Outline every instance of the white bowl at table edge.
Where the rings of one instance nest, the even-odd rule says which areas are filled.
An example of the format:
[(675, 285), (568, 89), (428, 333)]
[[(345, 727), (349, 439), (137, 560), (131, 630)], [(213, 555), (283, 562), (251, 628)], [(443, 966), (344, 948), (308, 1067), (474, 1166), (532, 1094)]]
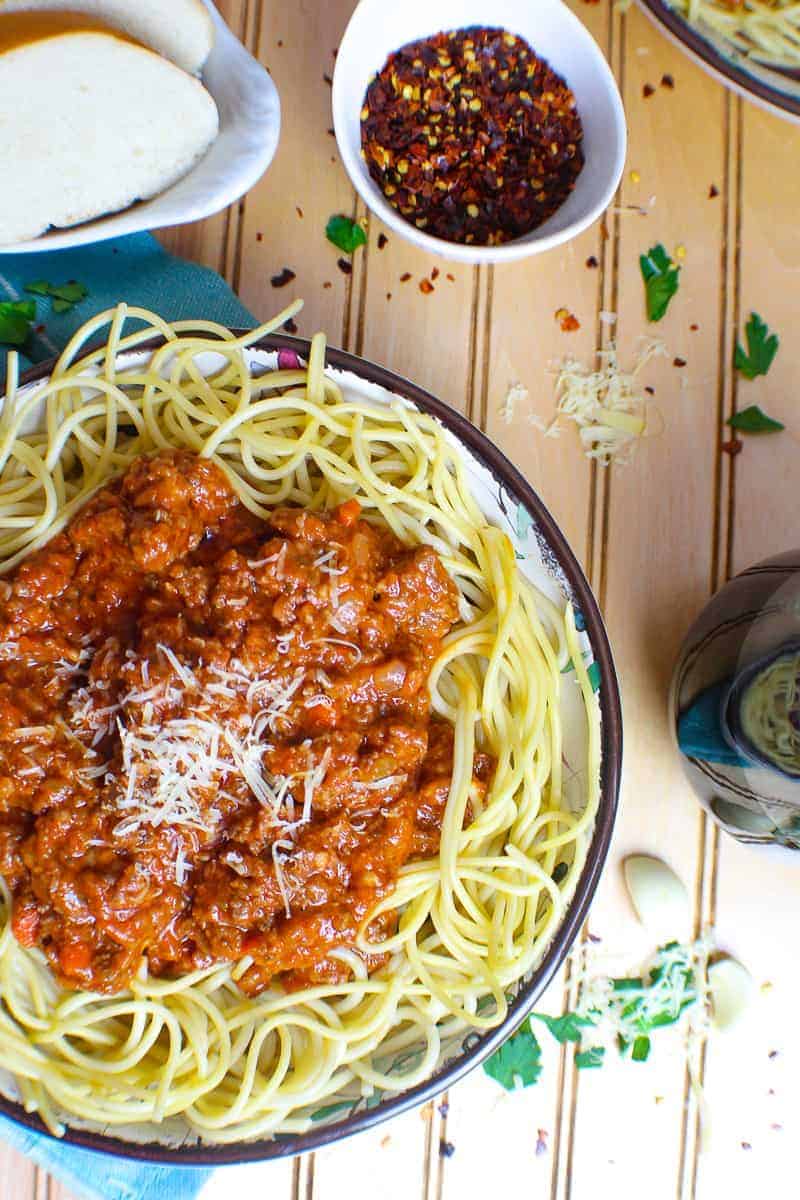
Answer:
[(232, 33), (211, 0), (202, 0), (211, 14), (215, 29), (215, 43), (200, 77), (217, 104), (220, 115), (220, 130), (214, 142), (188, 173), (165, 191), (116, 213), (107, 214), (77, 226), (52, 231), (25, 242), (0, 247), (0, 255), (43, 252), (90, 244), (129, 234), (188, 223), (216, 214), (246, 193), (268, 169), (277, 148), (281, 123), (279, 95), (271, 77)]
[[(473, 263), (514, 261), (547, 250), (574, 238), (600, 216), (614, 197), (624, 166), (627, 137), (624, 109), (614, 77), (599, 47), (583, 24), (560, 0), (494, 0), (490, 6), (480, 0), (441, 0), (434, 6), (424, 0), (407, 0), (401, 5), (386, 5), (385, 0), (361, 0), (348, 25), (337, 54), (332, 96), (334, 127), (340, 154), (352, 183), (366, 205), (390, 228), (423, 250), (454, 260)], [(408, 222), (390, 205), (370, 176), (361, 154), (360, 113), (367, 85), (391, 52), (410, 42), (444, 30), (474, 26), (502, 27), (526, 39), (574, 91), (584, 130), (584, 167), (570, 196), (551, 218), (526, 236), (500, 246), (475, 246), (451, 242), (426, 234)]]

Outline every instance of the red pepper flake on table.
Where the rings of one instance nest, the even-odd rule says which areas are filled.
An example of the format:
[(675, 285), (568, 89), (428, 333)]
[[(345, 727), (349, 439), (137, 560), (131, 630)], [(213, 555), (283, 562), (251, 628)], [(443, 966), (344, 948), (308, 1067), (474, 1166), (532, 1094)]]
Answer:
[(271, 277), (271, 285), (275, 288), (280, 288), (286, 286), (296, 278), (296, 273), (286, 266), (280, 273)]
[(645, 83), (642, 90), (643, 97), (646, 99), (651, 97), (655, 92), (655, 88), (649, 83)]
[(563, 332), (573, 332), (580, 329), (580, 322), (570, 311), (565, 308), (559, 308), (555, 313), (555, 318), (559, 323), (560, 327)]
[(394, 51), (368, 87), (361, 113), (362, 153), (373, 179), (400, 214), (419, 229), (448, 241), (479, 245), (497, 245), (525, 235), (543, 223), (567, 199), (583, 166), (582, 125), (571, 89), (525, 41), (503, 29), (472, 28), (440, 33)]

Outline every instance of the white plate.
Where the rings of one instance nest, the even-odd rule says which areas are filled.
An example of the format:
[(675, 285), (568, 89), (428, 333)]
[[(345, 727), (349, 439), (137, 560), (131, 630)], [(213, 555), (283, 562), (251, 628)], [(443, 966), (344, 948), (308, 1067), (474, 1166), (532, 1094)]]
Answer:
[(182, 179), (155, 197), (115, 213), (66, 229), (58, 229), (34, 239), (3, 248), (3, 253), (33, 253), (89, 244), (128, 234), (201, 220), (223, 209), (245, 194), (266, 171), (277, 149), (280, 130), (280, 103), (277, 90), (270, 76), (234, 36), (210, 0), (203, 0), (215, 24), (215, 43), (202, 72), (202, 81), (216, 102), (220, 118), (220, 132), (206, 153)]

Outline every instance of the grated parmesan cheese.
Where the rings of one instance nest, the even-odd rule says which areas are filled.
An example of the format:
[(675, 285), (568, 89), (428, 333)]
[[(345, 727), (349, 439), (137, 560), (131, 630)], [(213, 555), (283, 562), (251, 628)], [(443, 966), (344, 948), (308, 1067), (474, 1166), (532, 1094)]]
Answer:
[(613, 462), (623, 464), (629, 460), (638, 440), (647, 433), (649, 401), (639, 379), (640, 372), (653, 358), (667, 355), (666, 345), (658, 339), (650, 339), (644, 343), (631, 371), (620, 370), (615, 345), (597, 352), (599, 367), (594, 371), (575, 360), (566, 360), (559, 369), (556, 381), (556, 415), (551, 425), (553, 429), (561, 417), (577, 425), (586, 456), (605, 466)]
[(500, 414), (505, 423), (509, 425), (513, 422), (517, 403), (525, 404), (529, 398), (529, 391), (520, 383), (515, 383), (509, 387), (503, 402), (500, 408)]

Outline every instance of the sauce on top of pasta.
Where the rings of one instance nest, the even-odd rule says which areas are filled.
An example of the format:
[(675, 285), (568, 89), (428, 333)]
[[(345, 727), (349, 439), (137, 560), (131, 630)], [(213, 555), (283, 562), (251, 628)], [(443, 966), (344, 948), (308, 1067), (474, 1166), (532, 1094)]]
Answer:
[[(431, 716), (427, 678), (442, 641), (458, 617), (458, 592), (437, 554), (429, 547), (406, 548), (395, 536), (366, 522), (353, 499), (329, 513), (278, 507), (265, 523), (244, 508), (219, 466), (181, 450), (141, 459), (93, 498), (65, 529), (0, 583), (0, 872), (13, 892), (13, 933), (23, 945), (41, 947), (60, 981), (68, 987), (112, 993), (128, 985), (146, 955), (151, 973), (174, 976), (221, 961), (250, 961), (239, 985), (255, 994), (275, 978), (291, 988), (347, 975), (334, 951), (353, 946), (358, 926), (377, 899), (391, 891), (404, 862), (436, 854), (452, 770), (452, 730)], [(479, 754), (473, 765), (473, 806), (486, 791), (493, 763)]]

